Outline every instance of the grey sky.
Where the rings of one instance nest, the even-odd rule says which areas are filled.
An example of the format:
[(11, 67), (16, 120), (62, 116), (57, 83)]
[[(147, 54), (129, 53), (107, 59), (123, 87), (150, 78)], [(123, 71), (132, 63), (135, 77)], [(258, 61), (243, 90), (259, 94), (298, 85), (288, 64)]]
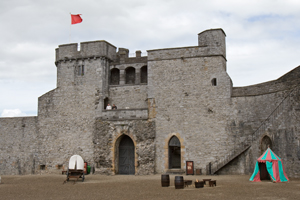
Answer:
[[(244, 86), (264, 82), (278, 78), (289, 71), (300, 65), (300, 51), (299, 47), (300, 39), (300, 1), (294, 0), (264, 0), (222, 1), (187, 0), (183, 1), (175, 0), (90, 0), (78, 1), (54, 0), (50, 1), (42, 0), (11, 0), (0, 2), (0, 39), (1, 43), (0, 54), (0, 113), (4, 116), (27, 115), (37, 115), (37, 98), (56, 87), (55, 49), (61, 44), (69, 43), (71, 29), (71, 43), (98, 40), (105, 40), (118, 47), (128, 48), (132, 54), (137, 50), (144, 52), (151, 49), (192, 46), (197, 46), (197, 34), (205, 30), (213, 28), (221, 28), (226, 32), (227, 52), (227, 71), (233, 82), (234, 86)], [(74, 14), (82, 14), (83, 23), (70, 26), (70, 11)]]

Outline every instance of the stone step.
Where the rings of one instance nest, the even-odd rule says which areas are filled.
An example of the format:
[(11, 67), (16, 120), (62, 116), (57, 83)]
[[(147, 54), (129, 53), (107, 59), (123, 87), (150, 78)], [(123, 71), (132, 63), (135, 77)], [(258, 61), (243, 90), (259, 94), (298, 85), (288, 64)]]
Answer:
[(166, 172), (166, 174), (184, 174), (185, 172), (185, 170), (183, 169), (168, 169)]

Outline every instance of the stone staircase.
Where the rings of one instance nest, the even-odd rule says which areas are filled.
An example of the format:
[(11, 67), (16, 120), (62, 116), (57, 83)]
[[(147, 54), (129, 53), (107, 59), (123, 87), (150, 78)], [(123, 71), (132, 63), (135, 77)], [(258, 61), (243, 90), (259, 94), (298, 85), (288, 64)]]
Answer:
[(230, 162), (246, 151), (246, 150), (250, 148), (253, 142), (263, 134), (269, 128), (273, 126), (275, 121), (280, 117), (283, 112), (285, 107), (289, 106), (291, 102), (291, 96), (297, 95), (296, 93), (300, 86), (296, 86), (285, 97), (273, 111), (261, 124), (256, 131), (241, 144), (238, 148), (233, 150), (222, 159), (217, 160), (214, 162), (210, 162), (206, 167), (206, 173), (211, 175), (216, 174), (219, 170), (225, 166)]

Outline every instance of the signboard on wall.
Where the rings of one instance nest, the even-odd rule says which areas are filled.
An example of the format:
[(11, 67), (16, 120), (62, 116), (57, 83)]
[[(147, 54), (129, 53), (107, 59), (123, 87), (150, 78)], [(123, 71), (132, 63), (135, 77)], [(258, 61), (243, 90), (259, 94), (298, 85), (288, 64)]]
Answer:
[(194, 162), (192, 161), (186, 161), (186, 175), (194, 175)]

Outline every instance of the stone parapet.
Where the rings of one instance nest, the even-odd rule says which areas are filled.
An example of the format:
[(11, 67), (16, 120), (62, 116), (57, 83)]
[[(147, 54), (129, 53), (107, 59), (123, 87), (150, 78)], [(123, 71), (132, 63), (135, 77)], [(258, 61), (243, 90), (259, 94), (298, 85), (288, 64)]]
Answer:
[(148, 61), (170, 60), (180, 58), (182, 59), (187, 58), (202, 57), (221, 56), (225, 58), (223, 59), (226, 59), (223, 53), (219, 48), (203, 46), (197, 46), (193, 47), (173, 48), (160, 49), (152, 50), (148, 50)]
[(248, 86), (242, 87), (233, 87), (232, 93), (232, 97), (253, 96), (268, 94), (282, 91), (291, 89), (300, 84), (300, 78), (299, 80), (300, 74), (300, 67), (297, 67), (276, 80), (270, 81), (263, 83)]
[(116, 57), (116, 47), (107, 42), (103, 40), (99, 41), (85, 42), (80, 43), (80, 51), (78, 51), (78, 44), (76, 43), (60, 45), (58, 46), (60, 47), (56, 49), (56, 62), (61, 61), (66, 61), (74, 59), (81, 59), (90, 58), (105, 57), (113, 61)]
[(127, 109), (109, 110), (103, 110), (102, 115), (102, 120), (123, 120), (140, 119), (148, 119), (148, 109), (146, 108), (142, 109)]
[(222, 29), (210, 29), (212, 30), (207, 30), (202, 32), (198, 34), (198, 46), (191, 47), (173, 48), (166, 48), (162, 49), (148, 50), (148, 61), (167, 60), (175, 59), (182, 58), (180, 59), (198, 57), (223, 56), (226, 61), (226, 46), (225, 39), (226, 35)]

